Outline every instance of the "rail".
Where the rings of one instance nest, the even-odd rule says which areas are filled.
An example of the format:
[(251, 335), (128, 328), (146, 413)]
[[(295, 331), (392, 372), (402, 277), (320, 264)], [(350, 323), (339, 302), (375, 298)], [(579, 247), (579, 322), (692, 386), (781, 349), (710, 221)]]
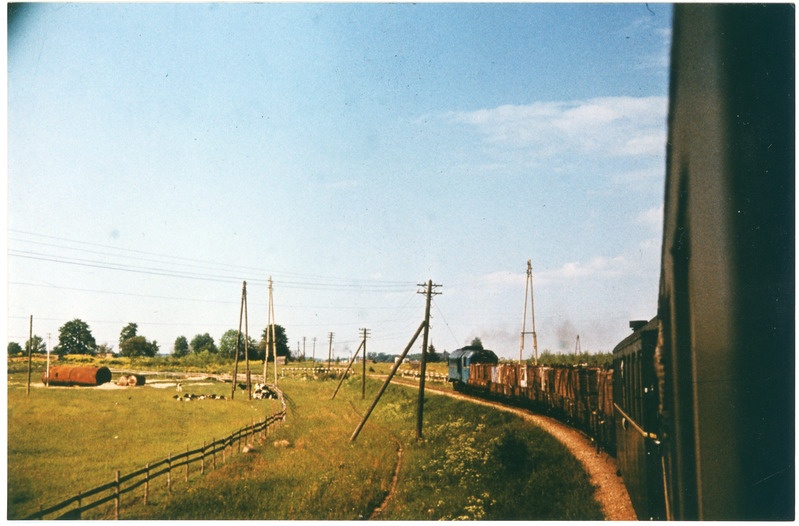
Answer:
[[(187, 447), (186, 451), (176, 455), (171, 454), (165, 459), (153, 463), (149, 463), (144, 467), (125, 475), (116, 470), (114, 480), (85, 491), (46, 508), (41, 508), (36, 512), (28, 516), (23, 520), (43, 519), (48, 516), (61, 512), (55, 519), (80, 519), (83, 513), (107, 503), (114, 501), (114, 519), (120, 520), (122, 497), (143, 486), (143, 503), (147, 505), (150, 493), (150, 482), (166, 474), (166, 490), (171, 491), (174, 476), (180, 474), (182, 468), (185, 482), (189, 481), (191, 465), (199, 463), (199, 471), (201, 475), (205, 473), (206, 463), (210, 461), (210, 467), (215, 470), (217, 466), (217, 458), (220, 454), (222, 465), (226, 463), (229, 449), (232, 455), (235, 446), (237, 454), (242, 451), (242, 441), (253, 443), (256, 433), (261, 433), (262, 438), (266, 436), (270, 427), (282, 423), (286, 416), (286, 405), (281, 392), (278, 390), (282, 410), (257, 423), (253, 421), (249, 426), (244, 426), (227, 437), (193, 449)], [(78, 505), (66, 511), (73, 503)]]

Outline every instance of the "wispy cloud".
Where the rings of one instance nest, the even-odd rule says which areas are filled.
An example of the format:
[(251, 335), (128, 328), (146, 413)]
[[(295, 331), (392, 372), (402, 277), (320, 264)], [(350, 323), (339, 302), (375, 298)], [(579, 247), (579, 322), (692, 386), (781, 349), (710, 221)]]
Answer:
[(568, 153), (587, 154), (616, 157), (625, 156), (660, 156), (665, 152), (667, 97), (604, 97), (577, 101), (536, 102), (526, 105), (505, 105), (494, 108), (451, 113), (450, 119), (472, 126), (480, 132), (488, 143), (509, 148), (530, 150), (539, 155), (552, 155)]
[(585, 262), (569, 262), (556, 269), (538, 272), (537, 279), (542, 282), (550, 282), (597, 276), (609, 277), (616, 276), (623, 274), (627, 267), (627, 260), (622, 256), (618, 256), (610, 258), (599, 256)]

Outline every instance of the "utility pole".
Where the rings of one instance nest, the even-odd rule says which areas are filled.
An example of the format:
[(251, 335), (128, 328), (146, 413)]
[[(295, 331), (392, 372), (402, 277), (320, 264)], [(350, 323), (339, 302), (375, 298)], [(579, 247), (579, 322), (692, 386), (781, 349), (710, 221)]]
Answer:
[[(426, 291), (417, 291), (426, 295), (426, 301), (423, 337), (421, 359), (421, 364), (419, 390), (417, 416), (416, 436), (418, 440), (422, 438), (424, 400), (424, 392), (426, 376), (426, 360), (429, 332), (430, 311), (432, 295), (441, 293), (433, 293), (433, 287), (439, 287), (442, 285), (433, 285), (432, 280), (428, 280), (426, 287)], [(418, 286), (424, 286), (422, 283)]]
[[(278, 375), (277, 366), (278, 366), (276, 350), (275, 321), (273, 294), (273, 284), (271, 275), (268, 280), (269, 300), (269, 309), (271, 335), (270, 339), (273, 353), (274, 367), (274, 384), (277, 388), (278, 380)], [(266, 378), (264, 380), (266, 383)]]
[(329, 374), (331, 370), (332, 348), (332, 343), (334, 334), (333, 332), (329, 332), (329, 350), (327, 366), (327, 370), (328, 374)]
[[(525, 336), (527, 334), (531, 334), (534, 354), (534, 364), (537, 365), (538, 356), (537, 343), (537, 337), (535, 329), (534, 314), (533, 287), (533, 282), (531, 260), (528, 260), (527, 265), (527, 272), (525, 292), (525, 298), (523, 320), (523, 325), (521, 333), (521, 339), (519, 355), (519, 363), (521, 364), (523, 360), (523, 355)], [(531, 331), (526, 331), (527, 301), (529, 291), (531, 320)]]
[(47, 354), (46, 377), (46, 386), (49, 387), (49, 379), (50, 363), (51, 341), (51, 333), (48, 332), (48, 339)]
[(366, 347), (366, 341), (369, 335), (369, 329), (365, 328), (361, 328), (362, 334), (362, 345), (363, 349), (362, 360), (362, 399), (366, 398), (365, 397), (366, 369), (367, 352)]
[(237, 385), (237, 381), (239, 357), (239, 347), (243, 317), (245, 309), (246, 299), (246, 281), (243, 281), (242, 292), (240, 307), (240, 315), (238, 327), (237, 336), (234, 352), (235, 357), (234, 360), (234, 369), (232, 379), (231, 399), (234, 398)]
[[(249, 353), (248, 344), (249, 340), (248, 331), (247, 294), (246, 296), (246, 281), (244, 281), (243, 296), (244, 313), (245, 335), (244, 345), (245, 349), (246, 377), (247, 392), (248, 400), (252, 399), (251, 384), (251, 374), (249, 360)], [(238, 355), (238, 342), (237, 344), (236, 351)]]
[[(245, 280), (244, 285), (244, 361), (247, 365), (247, 400), (252, 400), (252, 383), (250, 380), (250, 333), (249, 316), (247, 313), (247, 283)], [(238, 352), (238, 348), (236, 348), (236, 352)]]
[(264, 358), (263, 381), (265, 384), (268, 380), (268, 361), (271, 350), (274, 361), (274, 385), (277, 386), (277, 360), (276, 353), (274, 312), (272, 279), (270, 275), (268, 279), (268, 320), (266, 330), (266, 346), (264, 352)]
[(28, 368), (27, 385), (27, 389), (26, 394), (29, 395), (30, 393), (31, 376), (32, 364), (32, 350), (33, 342), (32, 338), (33, 334), (32, 328), (33, 322), (33, 315), (30, 315), (29, 333), (28, 348)]
[(315, 369), (315, 350), (316, 342), (317, 338), (313, 336), (312, 360), (312, 365)]
[[(269, 354), (272, 350), (272, 308), (267, 302), (266, 315), (266, 347), (264, 347), (264, 385), (269, 379)], [(276, 363), (274, 367), (278, 367)]]
[(395, 363), (384, 383), (378, 392), (373, 402), (362, 418), (362, 420), (356, 428), (349, 441), (354, 442), (374, 409), (396, 373), (399, 367), (413, 345), (425, 326), (425, 322), (423, 321), (418, 328), (397, 361)]
[(306, 358), (306, 338), (307, 337), (303, 336), (302, 356), (302, 361), (304, 362)]
[(333, 395), (332, 394), (331, 400), (334, 399), (340, 387), (341, 386), (357, 356), (361, 349), (365, 344), (365, 339), (359, 345), (355, 353), (351, 357), (348, 363), (347, 367), (341, 376), (340, 380)]

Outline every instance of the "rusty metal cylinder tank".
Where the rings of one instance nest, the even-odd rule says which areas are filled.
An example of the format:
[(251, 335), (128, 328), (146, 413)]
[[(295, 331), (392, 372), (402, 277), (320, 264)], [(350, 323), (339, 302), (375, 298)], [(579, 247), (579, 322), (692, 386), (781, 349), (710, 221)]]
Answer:
[[(111, 372), (107, 367), (87, 366), (55, 366), (50, 368), (49, 385), (60, 386), (98, 386), (111, 381), (112, 376)], [(47, 384), (47, 372), (42, 374), (42, 381)]]
[(140, 374), (132, 374), (128, 376), (128, 386), (143, 386), (146, 380), (145, 376)]

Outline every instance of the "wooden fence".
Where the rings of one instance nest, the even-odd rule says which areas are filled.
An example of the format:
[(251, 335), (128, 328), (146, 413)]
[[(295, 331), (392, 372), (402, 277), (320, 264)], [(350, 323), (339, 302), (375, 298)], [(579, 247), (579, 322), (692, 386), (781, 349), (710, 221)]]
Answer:
[[(427, 371), (425, 375), (426, 381), (442, 382), (446, 382), (447, 378), (447, 374), (445, 373), (433, 372)], [(409, 378), (420, 379), (421, 375), (420, 371), (416, 370), (404, 370), (399, 372), (402, 377)]]
[[(172, 484), (182, 474), (185, 482), (189, 482), (190, 466), (195, 465), (195, 470), (203, 474), (207, 466), (216, 470), (218, 455), (224, 466), (228, 455), (242, 452), (242, 439), (247, 444), (252, 444), (256, 435), (260, 433), (264, 439), (270, 427), (281, 423), (285, 420), (286, 410), (281, 395), (282, 410), (257, 423), (255, 422), (238, 430), (227, 437), (191, 450), (187, 447), (186, 451), (176, 455), (170, 454), (166, 459), (153, 463), (148, 463), (145, 467), (125, 475), (120, 475), (120, 471), (116, 469), (114, 480), (89, 490), (81, 492), (59, 503), (31, 514), (24, 520), (41, 519), (56, 514), (55, 519), (80, 519), (84, 512), (113, 501), (113, 518), (119, 520), (123, 496), (141, 488), (144, 505), (148, 503), (151, 482), (165, 475), (167, 491), (171, 491)], [(77, 506), (70, 508), (73, 503)]]
[[(323, 374), (329, 370), (326, 367), (320, 366), (318, 367), (284, 367), (280, 369), (280, 373), (281, 377), (311, 376)], [(446, 382), (448, 374), (435, 372), (427, 371), (425, 376), (427, 381)], [(419, 379), (421, 375), (420, 370), (413, 370), (408, 369), (397, 372), (401, 377)], [(330, 372), (337, 375), (341, 375), (347, 369), (344, 367), (331, 367)], [(348, 371), (348, 375), (357, 374), (360, 370), (360, 366), (356, 367), (354, 366)]]
[[(346, 367), (333, 366), (329, 369), (325, 366), (318, 366), (314, 367), (281, 367), (280, 372), (280, 377), (291, 377), (304, 376), (311, 377), (327, 373), (339, 375), (347, 371)], [(349, 376), (355, 372), (351, 369), (347, 373)]]

